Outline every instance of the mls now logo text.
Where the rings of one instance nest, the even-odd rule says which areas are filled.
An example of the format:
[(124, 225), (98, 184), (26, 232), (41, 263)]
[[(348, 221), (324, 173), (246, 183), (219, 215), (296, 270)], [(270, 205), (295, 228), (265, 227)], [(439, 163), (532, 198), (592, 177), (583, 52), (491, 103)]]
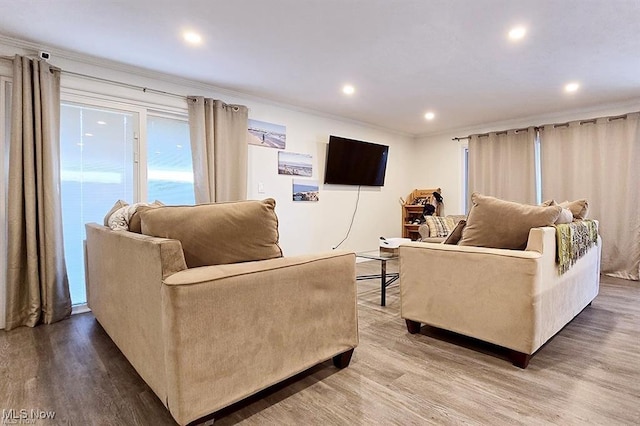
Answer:
[(38, 420), (54, 420), (56, 413), (55, 411), (49, 411), (34, 409), (2, 409), (2, 424), (31, 424), (35, 425)]

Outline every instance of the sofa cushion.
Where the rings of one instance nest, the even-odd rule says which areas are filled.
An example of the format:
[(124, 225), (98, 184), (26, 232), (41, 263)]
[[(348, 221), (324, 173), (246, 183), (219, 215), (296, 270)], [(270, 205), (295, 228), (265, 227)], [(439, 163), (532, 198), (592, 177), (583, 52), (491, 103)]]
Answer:
[(472, 205), (459, 245), (523, 250), (526, 246), (530, 229), (535, 227), (552, 226), (558, 218), (562, 209), (560, 206), (551, 206), (547, 207), (528, 205), (503, 200), (473, 192), (471, 197)]
[(447, 237), (454, 228), (455, 224), (453, 219), (449, 217), (433, 216), (425, 216), (425, 222), (429, 229), (429, 237)]
[(561, 207), (569, 209), (575, 219), (586, 219), (588, 212), (588, 203), (586, 199), (581, 199), (570, 202), (566, 201), (559, 204)]
[(153, 203), (145, 204), (147, 203), (142, 203), (138, 206), (129, 219), (128, 226), (128, 231), (133, 232), (140, 234), (142, 233), (141, 227), (141, 223), (140, 212), (145, 210), (160, 207), (165, 205), (161, 202), (156, 199)]
[(206, 204), (191, 206), (169, 206), (140, 210), (142, 234), (179, 240), (182, 245), (186, 263), (189, 268), (209, 265), (226, 264), (282, 257), (282, 252), (278, 244), (278, 221), (275, 211), (275, 200), (268, 199), (261, 201), (248, 201)]
[(466, 225), (466, 220), (462, 219), (463, 220), (459, 220), (455, 227), (452, 231), (442, 243), (445, 244), (457, 245), (461, 239), (463, 230)]

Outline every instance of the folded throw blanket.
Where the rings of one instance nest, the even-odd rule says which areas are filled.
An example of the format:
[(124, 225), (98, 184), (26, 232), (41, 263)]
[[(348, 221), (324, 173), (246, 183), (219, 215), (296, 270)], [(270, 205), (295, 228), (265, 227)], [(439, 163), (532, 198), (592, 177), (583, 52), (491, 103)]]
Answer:
[(560, 274), (564, 273), (597, 242), (598, 234), (598, 230), (597, 223), (592, 220), (579, 220), (571, 223), (555, 225), (556, 229), (556, 240), (557, 244), (556, 257)]

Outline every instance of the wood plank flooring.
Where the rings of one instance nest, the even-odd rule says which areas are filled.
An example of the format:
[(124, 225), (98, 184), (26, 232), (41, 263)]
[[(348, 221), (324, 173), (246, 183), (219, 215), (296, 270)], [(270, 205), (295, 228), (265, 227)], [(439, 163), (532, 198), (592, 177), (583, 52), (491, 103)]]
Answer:
[[(387, 307), (380, 307), (379, 280), (359, 281), (359, 319), (360, 341), (348, 368), (339, 371), (328, 361), (216, 414), (215, 425), (360, 425), (497, 424), (627, 425), (640, 424), (640, 283), (602, 277), (599, 297), (538, 352), (525, 370), (514, 367), (499, 348), (453, 334), (423, 327), (420, 334), (409, 335), (399, 315), (399, 293), (397, 283), (387, 290)], [(38, 420), (35, 425), (175, 425), (170, 414), (117, 349), (91, 314), (87, 313), (53, 325), (18, 329), (11, 332), (0, 331), (0, 410), (56, 410), (55, 420)], [(358, 263), (359, 274), (378, 272), (379, 262)], [(390, 261), (389, 271), (398, 266)]]

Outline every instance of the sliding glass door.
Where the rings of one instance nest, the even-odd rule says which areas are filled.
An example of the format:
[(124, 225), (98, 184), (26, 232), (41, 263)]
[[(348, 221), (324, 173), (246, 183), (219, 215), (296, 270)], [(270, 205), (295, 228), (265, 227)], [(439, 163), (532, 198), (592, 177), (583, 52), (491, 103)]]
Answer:
[(83, 242), (85, 238), (85, 224), (89, 222), (102, 223), (104, 216), (119, 198), (131, 203), (136, 198), (137, 176), (134, 158), (137, 149), (136, 136), (139, 132), (137, 128), (139, 122), (138, 113), (99, 108), (68, 103), (62, 103), (61, 108), (61, 136), (60, 143), (61, 165), (61, 188), (65, 255), (69, 277), (71, 298), (74, 304), (86, 303), (84, 271)]
[(61, 103), (61, 134), (60, 145), (61, 167), (61, 188), (65, 257), (68, 271), (72, 304), (76, 305), (86, 303), (83, 244), (85, 237), (85, 224), (91, 222), (103, 223), (104, 217), (118, 199), (131, 203), (158, 200), (168, 205), (194, 203), (193, 175), (187, 115), (174, 112), (164, 112), (138, 105), (127, 105), (117, 102), (71, 97)]

